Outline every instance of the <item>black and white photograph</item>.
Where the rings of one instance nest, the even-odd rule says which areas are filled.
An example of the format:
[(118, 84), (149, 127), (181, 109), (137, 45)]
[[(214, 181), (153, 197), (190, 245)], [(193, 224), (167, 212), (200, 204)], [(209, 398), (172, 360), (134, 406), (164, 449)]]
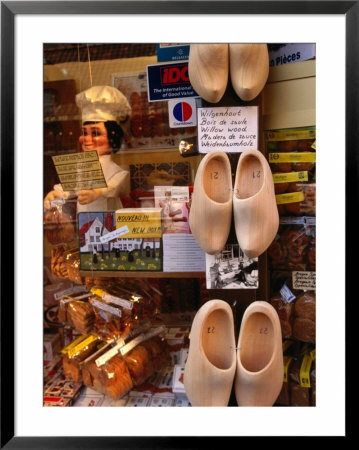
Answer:
[(214, 255), (206, 254), (206, 285), (207, 289), (258, 289), (258, 258), (248, 258), (241, 249), (238, 244), (227, 244), (221, 252)]

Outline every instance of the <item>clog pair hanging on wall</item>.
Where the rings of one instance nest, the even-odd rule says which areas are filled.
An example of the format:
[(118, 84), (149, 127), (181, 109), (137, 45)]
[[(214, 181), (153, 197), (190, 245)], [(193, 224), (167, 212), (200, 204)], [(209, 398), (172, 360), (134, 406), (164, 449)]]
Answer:
[(189, 57), (188, 68), (189, 77), (191, 84), (197, 93), (205, 100), (211, 103), (218, 103), (225, 93), (230, 75), (233, 88), (241, 100), (246, 101), (250, 101), (257, 97), (263, 89), (267, 81), (269, 73), (269, 57), (267, 44), (236, 44), (191, 44)]
[(196, 174), (189, 218), (189, 222), (192, 233), (201, 248), (208, 254), (215, 254), (220, 252), (226, 244), (230, 230), (232, 216), (233, 212), (236, 235), (240, 247), (249, 258), (255, 258), (262, 254), (269, 246), (277, 233), (279, 224), (279, 216), (276, 203), (273, 179), (268, 162), (262, 153), (257, 150), (249, 150), (242, 153), (237, 166), (233, 190), (231, 167), (228, 155), (222, 151), (214, 151), (209, 153), (201, 160)]
[(278, 316), (275, 310), (268, 302), (256, 301), (249, 305), (242, 318), (237, 347), (235, 343), (233, 315), (229, 304), (221, 300), (209, 300), (198, 311), (191, 326), (189, 351), (184, 373), (184, 384), (186, 392), (192, 406), (228, 406), (233, 387), (238, 406), (273, 406), (281, 390), (284, 376), (281, 327)]

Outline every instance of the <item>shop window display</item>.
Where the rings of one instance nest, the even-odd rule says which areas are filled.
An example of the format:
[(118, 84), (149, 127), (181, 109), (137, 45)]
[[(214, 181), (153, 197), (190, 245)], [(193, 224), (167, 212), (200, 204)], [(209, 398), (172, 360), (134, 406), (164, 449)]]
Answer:
[[(77, 60), (79, 45), (44, 45), (44, 275), (44, 406), (172, 406), (315, 406), (315, 181), (315, 123), (301, 125), (297, 120), (291, 129), (278, 127), (265, 130), (261, 108), (266, 87), (270, 82), (270, 44), (188, 44), (179, 72), (175, 62), (160, 61), (155, 45), (101, 44), (88, 46), (88, 61)], [(156, 65), (163, 67), (165, 86), (147, 68)], [(158, 97), (154, 102), (149, 93), (149, 86), (159, 82)], [(248, 377), (247, 371), (258, 373), (266, 367), (271, 377)], [(184, 94), (189, 82), (194, 93), (189, 99)], [(59, 79), (60, 68), (66, 68), (68, 79)], [(199, 113), (205, 118), (206, 126), (201, 126)]]

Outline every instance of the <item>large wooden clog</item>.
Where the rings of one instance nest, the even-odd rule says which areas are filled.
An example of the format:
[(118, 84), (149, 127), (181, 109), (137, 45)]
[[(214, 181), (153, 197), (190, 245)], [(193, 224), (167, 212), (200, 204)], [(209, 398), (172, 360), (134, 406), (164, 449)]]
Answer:
[(229, 304), (222, 300), (215, 299), (207, 302), (200, 308), (196, 314), (191, 327), (189, 351), (184, 373), (184, 383), (186, 394), (192, 406), (227, 406), (231, 395), (236, 367), (236, 358), (233, 314)]
[(190, 49), (188, 65), (188, 73), (191, 84), (195, 91), (205, 100), (211, 103), (218, 103), (223, 96), (228, 83), (229, 67), (228, 44), (207, 44), (191, 44)]
[(283, 360), (281, 327), (278, 315), (274, 308), (268, 302), (260, 301), (255, 301), (248, 306), (242, 318), (238, 341), (237, 358), (237, 367), (234, 386), (236, 399), (239, 406), (272, 406), (275, 402), (281, 390), (284, 376)]
[(250, 101), (257, 97), (263, 89), (267, 81), (269, 73), (269, 57), (267, 44), (243, 44), (233, 43), (229, 45), (229, 61), (231, 81), (234, 89), (238, 96), (244, 101)]
[(200, 247), (208, 254), (215, 254), (221, 251), (225, 245), (228, 238), (231, 224), (232, 212), (232, 178), (230, 161), (226, 153), (222, 151), (213, 151), (206, 154), (199, 164), (195, 179), (189, 217), (189, 224), (193, 235)]
[(233, 205), (233, 210), (235, 229), (237, 238), (239, 245), (245, 254), (250, 258), (257, 257), (267, 249), (275, 237), (278, 230), (279, 222), (279, 217), (275, 194), (273, 178), (269, 165), (264, 155), (258, 150), (249, 150), (242, 153), (237, 166), (234, 186)]

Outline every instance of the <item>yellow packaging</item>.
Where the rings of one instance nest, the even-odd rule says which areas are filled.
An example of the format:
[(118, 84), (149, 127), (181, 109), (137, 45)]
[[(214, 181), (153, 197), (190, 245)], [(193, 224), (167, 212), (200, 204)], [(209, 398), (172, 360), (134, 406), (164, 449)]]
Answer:
[(310, 162), (315, 163), (316, 159), (316, 152), (296, 152), (292, 153), (288, 152), (280, 153), (274, 152), (268, 154), (269, 163), (301, 163)]
[(276, 202), (278, 205), (283, 204), (300, 202), (304, 201), (304, 194), (302, 190), (298, 192), (279, 194), (276, 195)]
[(271, 131), (265, 131), (265, 139), (268, 141), (279, 141), (302, 140), (311, 139), (315, 138), (316, 132), (314, 127), (311, 127), (303, 129), (288, 129)]
[(312, 363), (312, 357), (310, 353), (306, 353), (303, 357), (302, 363), (300, 369), (300, 386), (305, 388), (309, 388), (311, 387), (310, 382), (310, 371)]
[(308, 172), (306, 171), (301, 171), (299, 172), (279, 173), (273, 174), (273, 180), (275, 184), (280, 183), (294, 182), (298, 182), (308, 181)]
[(70, 349), (67, 353), (69, 357), (70, 358), (83, 349), (87, 346), (94, 341), (98, 340), (99, 339), (95, 336), (92, 335), (83, 340), (77, 345)]
[(72, 350), (75, 347), (80, 343), (88, 337), (85, 335), (83, 335), (79, 337), (72, 342), (61, 350), (61, 353), (65, 354)]

